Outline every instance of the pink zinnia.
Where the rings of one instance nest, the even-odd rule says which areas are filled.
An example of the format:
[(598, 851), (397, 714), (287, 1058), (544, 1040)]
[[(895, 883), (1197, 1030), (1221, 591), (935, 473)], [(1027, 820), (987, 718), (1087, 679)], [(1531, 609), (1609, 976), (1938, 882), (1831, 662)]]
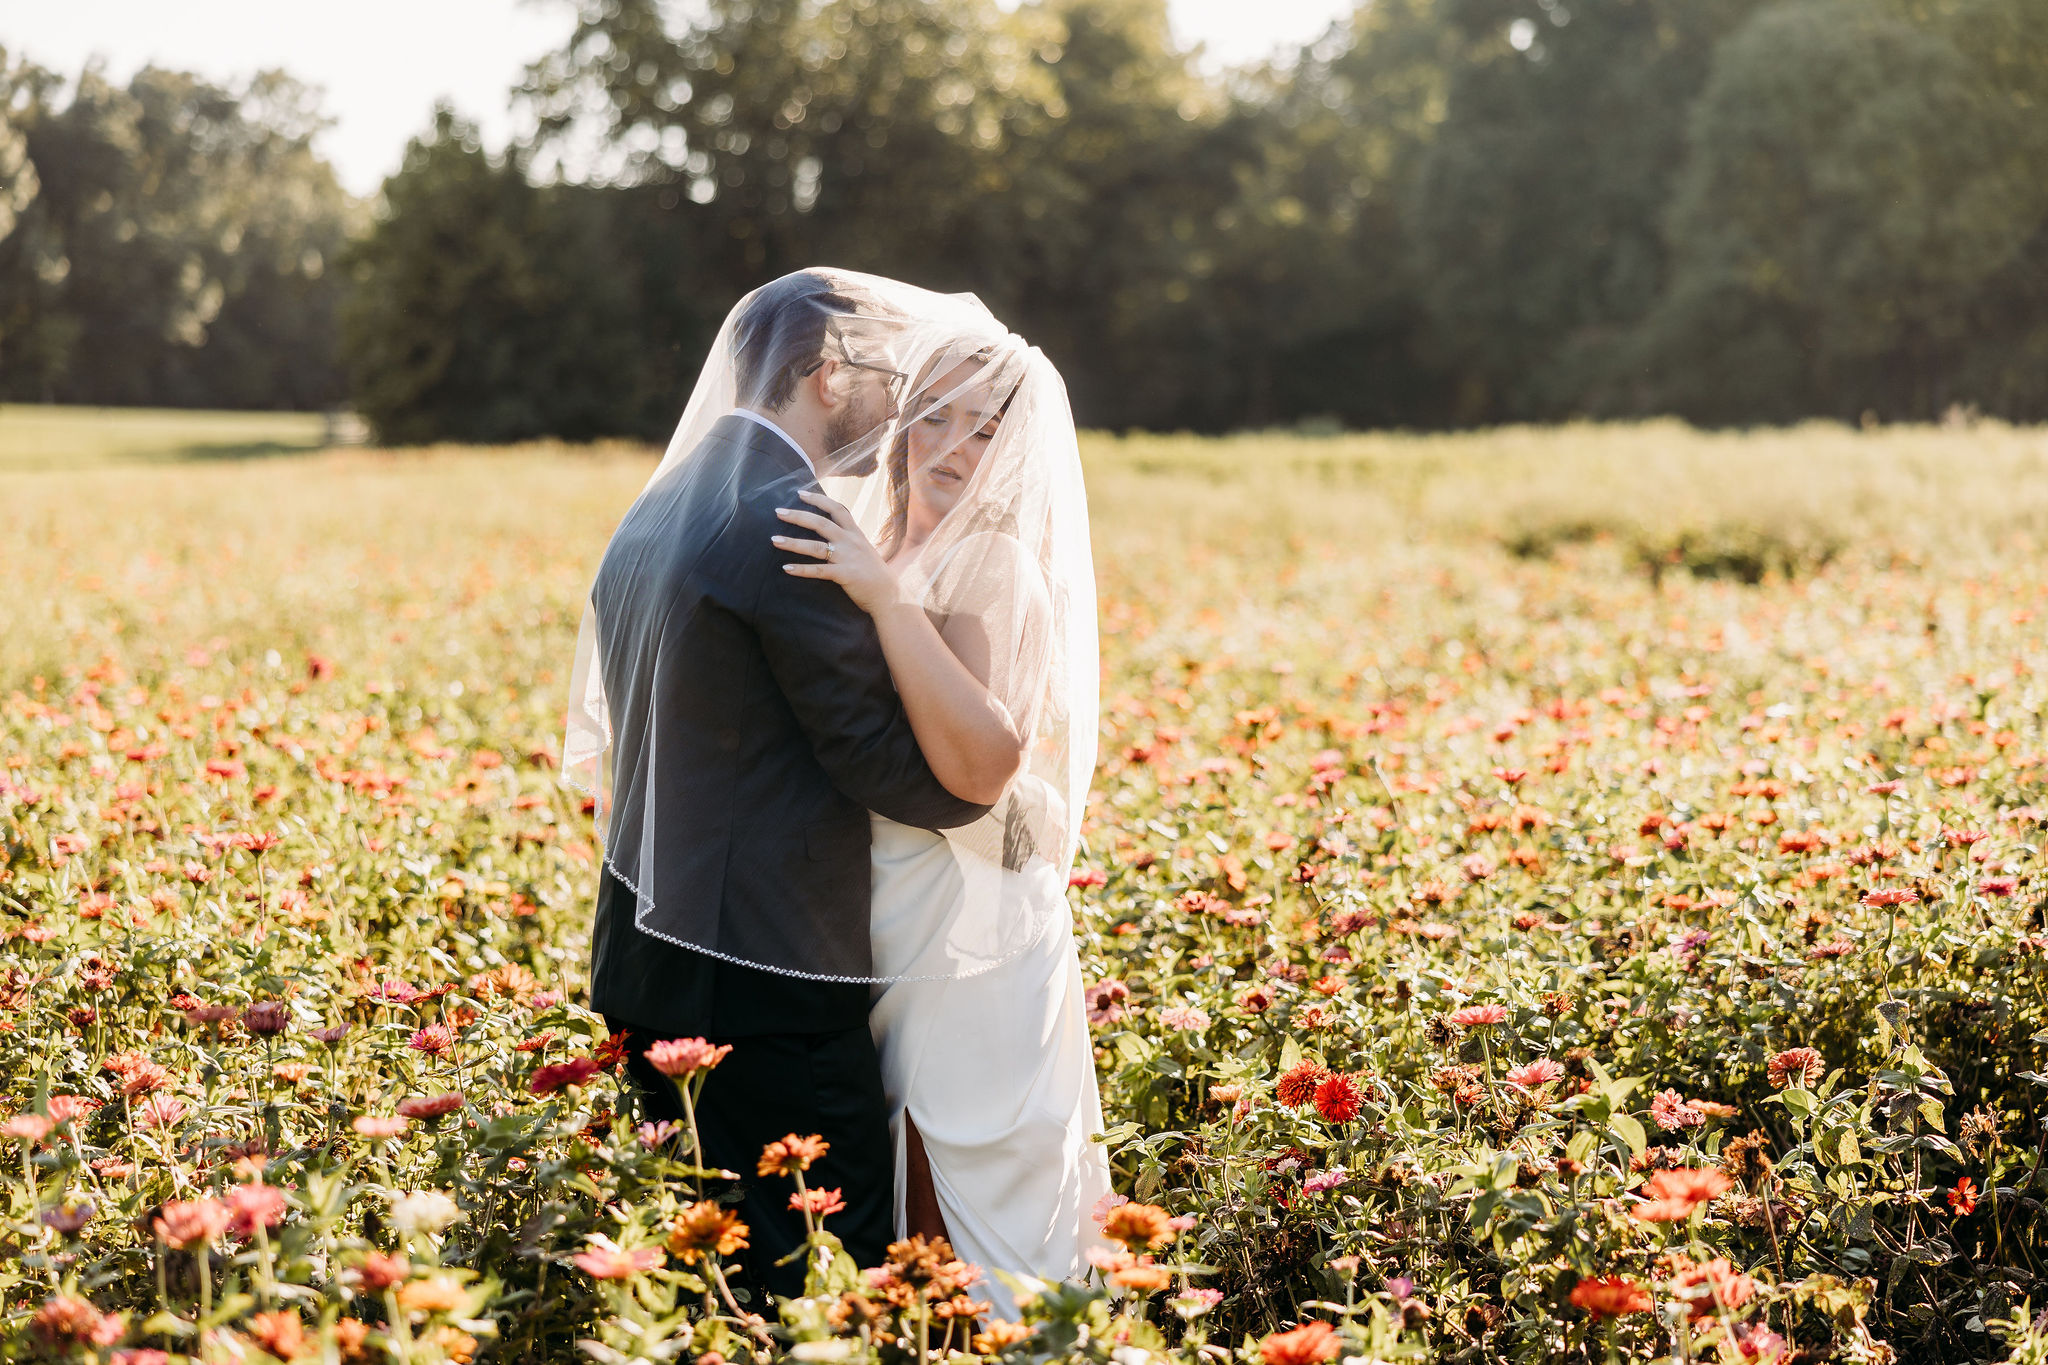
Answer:
[(1466, 1006), (1449, 1014), (1450, 1022), (1464, 1028), (1498, 1026), (1509, 1018), (1507, 1007), (1497, 1004)]
[(1197, 1006), (1176, 1005), (1167, 1007), (1159, 1011), (1159, 1019), (1169, 1028), (1193, 1032), (1205, 1032), (1211, 1025), (1210, 1016)]
[(1551, 1058), (1541, 1058), (1510, 1070), (1505, 1075), (1506, 1083), (1525, 1089), (1534, 1089), (1561, 1078), (1565, 1073), (1562, 1065)]
[(577, 1266), (596, 1279), (626, 1279), (643, 1272), (658, 1269), (666, 1258), (658, 1248), (644, 1248), (628, 1251), (607, 1242), (601, 1238), (594, 1238), (591, 1249), (576, 1254), (571, 1258)]
[(453, 1050), (455, 1039), (452, 1031), (447, 1025), (435, 1024), (419, 1030), (412, 1035), (409, 1045), (413, 1050), (437, 1057), (446, 1055)]
[(645, 1054), (649, 1062), (664, 1075), (676, 1077), (717, 1066), (732, 1050), (730, 1045), (714, 1046), (701, 1037), (660, 1041), (650, 1046)]
[(401, 1101), (396, 1107), (397, 1114), (408, 1119), (432, 1120), (443, 1116), (461, 1107), (464, 1101), (460, 1092), (448, 1092), (434, 1096), (414, 1096)]
[(230, 1226), (240, 1237), (252, 1237), (256, 1229), (274, 1227), (280, 1222), (287, 1208), (287, 1200), (283, 1191), (260, 1181), (229, 1190), (225, 1201), (231, 1212)]
[(410, 1120), (403, 1117), (363, 1115), (352, 1120), (353, 1131), (364, 1137), (374, 1139), (389, 1139), (403, 1135), (410, 1126)]
[(1652, 1101), (1650, 1110), (1653, 1120), (1662, 1131), (1671, 1131), (1700, 1126), (1705, 1123), (1705, 1115), (1693, 1107), (1675, 1090), (1667, 1089), (1658, 1094)]
[(145, 1128), (167, 1128), (177, 1125), (186, 1115), (189, 1109), (183, 1102), (167, 1094), (155, 1094), (136, 1106), (133, 1112), (135, 1124)]

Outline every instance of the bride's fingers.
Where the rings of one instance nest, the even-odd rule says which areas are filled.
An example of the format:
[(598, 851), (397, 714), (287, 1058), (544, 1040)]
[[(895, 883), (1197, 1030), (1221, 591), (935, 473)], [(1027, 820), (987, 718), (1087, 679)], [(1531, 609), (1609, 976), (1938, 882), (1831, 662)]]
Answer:
[(799, 496), (813, 505), (822, 508), (833, 521), (843, 527), (851, 529), (853, 524), (850, 512), (841, 504), (821, 492), (806, 489), (799, 491)]
[(771, 542), (781, 549), (810, 556), (817, 559), (825, 559), (830, 556), (832, 548), (830, 542), (819, 540), (807, 540), (777, 535), (771, 537)]
[(830, 562), (809, 563), (805, 562), (793, 562), (782, 565), (785, 572), (795, 576), (821, 579), (838, 582), (842, 581), (843, 571), (840, 565)]
[(776, 513), (779, 519), (815, 532), (829, 540), (837, 532), (843, 529), (827, 517), (818, 514), (795, 509), (779, 508)]

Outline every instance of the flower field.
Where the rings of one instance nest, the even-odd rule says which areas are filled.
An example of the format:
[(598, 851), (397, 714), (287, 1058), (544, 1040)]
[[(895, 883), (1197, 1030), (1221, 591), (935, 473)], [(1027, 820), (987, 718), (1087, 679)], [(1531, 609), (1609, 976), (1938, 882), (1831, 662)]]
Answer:
[[(2048, 656), (2048, 433), (2000, 428), (1702, 434), (1660, 425), (1434, 437), (1092, 438), (1087, 447), (1105, 650), (1102, 760), (1073, 893), (1118, 1189), (1097, 1283), (1028, 1295), (1020, 1325), (978, 1311), (1015, 1290), (920, 1244), (864, 1269), (833, 1255), (831, 1191), (805, 1189), (806, 1134), (761, 1158), (820, 1219), (810, 1295), (777, 1308), (736, 1300), (720, 1268), (745, 1237), (679, 1134), (639, 1125), (607, 1030), (580, 1005), (595, 857), (587, 813), (553, 771), (579, 600), (608, 531), (650, 468), (647, 452), (536, 447), (15, 471), (0, 485), (0, 1359), (89, 1361), (929, 1361), (946, 1355), (1103, 1362), (2048, 1360), (2048, 1172), (2048, 736), (2041, 721)], [(689, 1087), (717, 1055), (681, 1048), (656, 1060)]]

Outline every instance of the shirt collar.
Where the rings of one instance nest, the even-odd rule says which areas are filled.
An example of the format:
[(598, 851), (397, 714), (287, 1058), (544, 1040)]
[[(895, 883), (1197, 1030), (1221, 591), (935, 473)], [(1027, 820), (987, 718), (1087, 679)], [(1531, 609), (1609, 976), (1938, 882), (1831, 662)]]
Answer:
[(768, 417), (756, 411), (742, 407), (734, 409), (733, 415), (748, 419), (760, 425), (781, 438), (795, 451), (815, 477), (817, 473), (816, 468), (811, 458), (795, 440), (783, 429)]

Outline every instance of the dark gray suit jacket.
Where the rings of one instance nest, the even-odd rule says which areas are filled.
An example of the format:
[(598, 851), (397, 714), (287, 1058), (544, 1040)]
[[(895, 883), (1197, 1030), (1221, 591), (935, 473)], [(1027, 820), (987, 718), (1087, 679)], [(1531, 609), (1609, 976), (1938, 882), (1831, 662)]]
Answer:
[[(629, 875), (654, 904), (636, 928), (636, 897), (609, 874), (604, 878), (594, 932), (592, 1005), (607, 1016), (662, 1033), (810, 1032), (849, 1027), (865, 1017), (867, 986), (812, 978), (859, 978), (871, 975), (869, 812), (934, 830), (970, 823), (989, 809), (959, 800), (938, 784), (917, 746), (869, 617), (834, 583), (788, 576), (770, 537), (791, 529), (773, 515), (778, 506), (800, 506), (797, 489), (818, 487), (803, 459), (779, 435), (745, 418), (729, 416), (629, 510), (608, 547), (594, 590), (600, 664), (614, 727), (614, 791), (644, 782), (655, 804), (657, 830)], [(721, 957), (785, 968), (770, 974), (720, 961)], [(648, 727), (659, 724), (657, 761), (649, 762)]]

